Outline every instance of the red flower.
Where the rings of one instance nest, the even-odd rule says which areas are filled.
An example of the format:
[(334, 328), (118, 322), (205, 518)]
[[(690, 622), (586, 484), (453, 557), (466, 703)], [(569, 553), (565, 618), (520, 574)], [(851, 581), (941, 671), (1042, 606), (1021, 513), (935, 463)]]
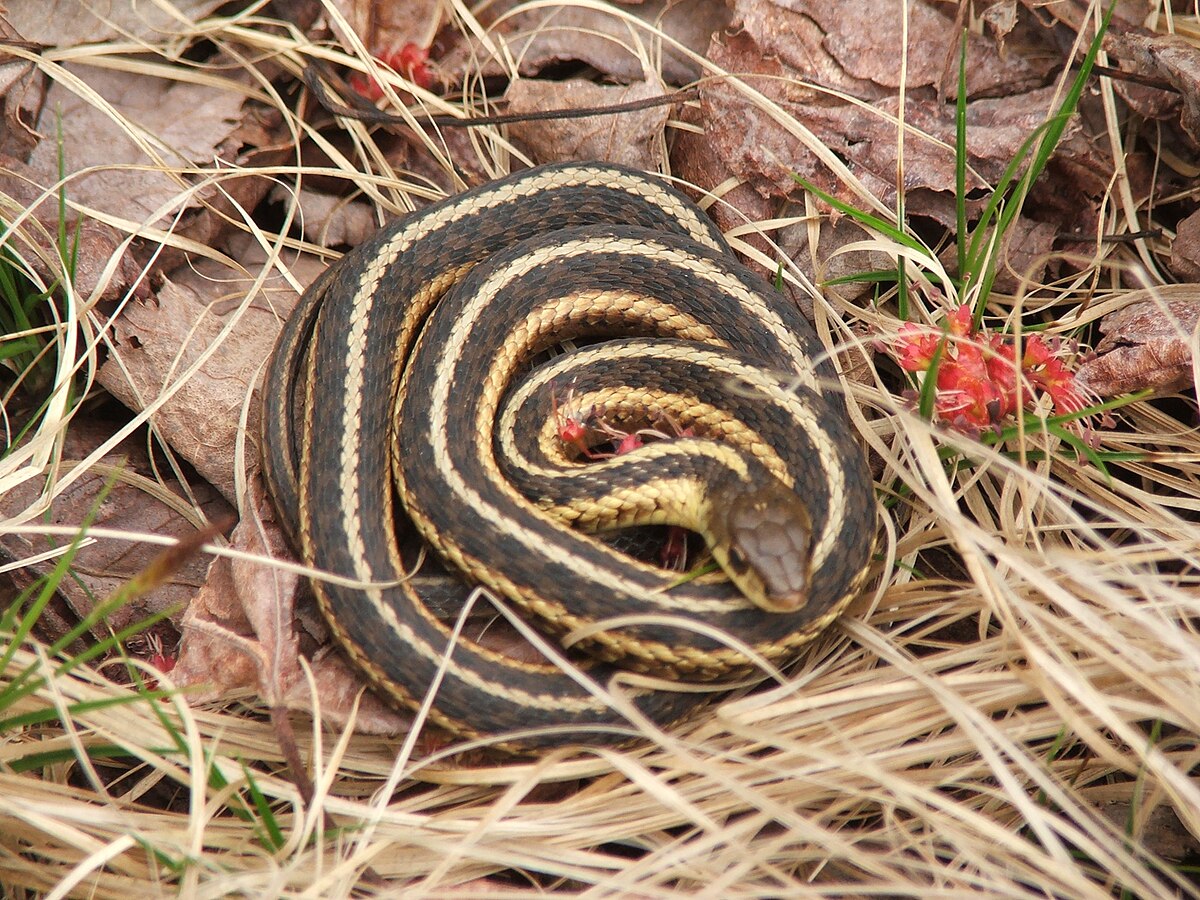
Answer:
[[(434, 83), (428, 64), (428, 50), (411, 42), (404, 44), (399, 50), (386, 51), (379, 60), (423, 89), (427, 89)], [(352, 88), (361, 96), (373, 102), (383, 97), (383, 90), (374, 78), (356, 72), (351, 74), (349, 81)]]
[(433, 82), (432, 74), (427, 64), (429, 56), (428, 49), (410, 42), (405, 44), (395, 53), (385, 56), (384, 60), (397, 71), (404, 75), (420, 88), (429, 89)]
[(906, 323), (899, 329), (899, 335), (894, 348), (898, 363), (907, 371), (926, 371), (930, 366), (939, 344), (943, 340), (943, 336), (925, 329), (913, 323)]
[(640, 434), (635, 432), (627, 434), (620, 439), (613, 453), (614, 456), (619, 456), (630, 453), (639, 448), (644, 446), (644, 442)]
[(1059, 414), (1079, 412), (1088, 405), (1073, 376), (1060, 357), (1061, 343), (1032, 335), (1025, 340), (1019, 364), (1016, 357), (1016, 345), (1003, 335), (975, 332), (970, 307), (963, 304), (944, 318), (940, 331), (908, 323), (902, 325), (890, 351), (905, 371), (930, 371), (940, 348), (934, 405), (936, 418), (965, 433), (976, 435), (985, 428), (998, 429), (1003, 421), (1031, 404), (1040, 393), (1049, 396), (1053, 410)]

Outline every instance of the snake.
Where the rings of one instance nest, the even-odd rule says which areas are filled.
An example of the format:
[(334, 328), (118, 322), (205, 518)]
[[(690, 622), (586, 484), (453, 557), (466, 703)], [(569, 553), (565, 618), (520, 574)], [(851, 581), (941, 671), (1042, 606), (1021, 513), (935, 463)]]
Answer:
[[(319, 606), (343, 652), (386, 700), (403, 707), (427, 707), (430, 722), (452, 735), (520, 753), (562, 746), (625, 744), (645, 730), (632, 717), (663, 728), (693, 715), (713, 692), (662, 689), (661, 679), (721, 686), (758, 672), (763, 661), (784, 666), (836, 619), (864, 585), (873, 551), (876, 512), (872, 480), (828, 355), (796, 304), (738, 261), (719, 230), (693, 201), (661, 178), (614, 164), (584, 162), (536, 166), (451, 196), (402, 218), (343, 255), (306, 290), (281, 330), (262, 383), (262, 469), (281, 524), (303, 563), (330, 576), (310, 580)], [(431, 594), (439, 590), (463, 599), (480, 585), (532, 620), (550, 648), (570, 637), (572, 652), (533, 662), (458, 634)], [(701, 536), (719, 565), (718, 573), (686, 579), (606, 543), (605, 533), (648, 524), (676, 524)], [(600, 460), (570, 449), (559, 438), (564, 415), (582, 420), (599, 412), (612, 427), (636, 430), (656, 421), (671, 421), (675, 435)], [(454, 576), (412, 575), (429, 549)]]

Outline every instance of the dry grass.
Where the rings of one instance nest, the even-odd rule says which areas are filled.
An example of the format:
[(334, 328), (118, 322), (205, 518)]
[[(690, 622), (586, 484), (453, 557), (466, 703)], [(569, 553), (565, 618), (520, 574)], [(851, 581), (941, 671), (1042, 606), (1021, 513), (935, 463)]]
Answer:
[[(715, 714), (634, 751), (587, 751), (528, 762), (465, 767), (443, 758), (394, 758), (398, 742), (336, 733), (299, 721), (301, 749), (318, 791), (308, 808), (283, 774), (278, 739), (252, 697), (194, 709), (178, 699), (104, 703), (132, 692), (87, 665), (66, 672), (32, 639), (13, 649), (0, 688), (29, 668), (43, 678), (40, 688), (0, 711), (0, 881), (15, 896), (349, 897), (354, 890), (414, 896), (517, 896), (553, 889), (596, 896), (946, 896), (1169, 897), (1200, 894), (1171, 851), (1200, 840), (1200, 595), (1197, 590), (1200, 437), (1194, 432), (1195, 402), (1137, 402), (1117, 412), (1118, 427), (1099, 433), (1101, 451), (1155, 451), (1152, 459), (1109, 462), (1109, 476), (1064, 450), (1053, 436), (1031, 428), (1000, 450), (930, 428), (894, 396), (895, 382), (875, 370), (849, 393), (854, 417), (879, 466), (887, 538), (870, 593), (810, 652), (789, 681), (724, 704)], [(147, 51), (171, 78), (219, 83), (287, 111), (265, 74), (277, 63), (292, 69), (304, 54), (365, 66), (328, 48), (315, 48), (248, 17), (204, 23), (205, 36), (256, 74), (249, 88), (173, 55), (184, 39)], [(1159, 282), (1150, 252), (1116, 246), (1071, 280), (992, 299), (990, 312), (1015, 319), (1029, 306), (1052, 308), (1063, 332), (1072, 332), (1119, 305), (1131, 272), (1151, 288)], [(352, 182), (390, 211), (427, 192), (405, 174), (389, 171), (368, 130), (355, 127), (356, 158), (335, 155), (327, 174)], [(55, 469), (67, 408), (61, 392), (36, 436), (0, 462), (0, 490)], [(90, 379), (100, 332), (86, 298), (69, 294), (59, 340), (60, 383), (73, 373)], [(831, 345), (848, 345), (860, 324), (872, 335), (895, 335), (894, 303), (864, 309), (829, 296), (817, 304), (818, 326)], [(134, 48), (113, 43), (75, 48), (72, 63), (135, 69)], [(1136, 198), (1113, 196), (1109, 232), (1145, 228), (1127, 218)], [(200, 251), (171, 234), (108, 217), (121, 231)], [(225, 172), (177, 170), (183, 200), (201, 179), (222, 180)], [(295, 240), (257, 231), (274, 267)], [(476, 143), (502, 169), (505, 143), (490, 132)], [(35, 59), (52, 78), (72, 79), (51, 50)], [(271, 173), (284, 181), (318, 174), (286, 165)], [(48, 482), (45, 502), (78, 472), (77, 467)], [(1110, 139), (1119, 160), (1124, 136), (1114, 126)]]

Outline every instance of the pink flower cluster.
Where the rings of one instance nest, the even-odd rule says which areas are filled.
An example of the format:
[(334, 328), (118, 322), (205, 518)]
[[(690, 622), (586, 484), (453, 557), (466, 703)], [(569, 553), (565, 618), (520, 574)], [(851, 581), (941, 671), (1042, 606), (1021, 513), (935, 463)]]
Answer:
[(1060, 342), (1031, 335), (1024, 339), (1021, 355), (1017, 357), (1018, 345), (1004, 335), (975, 332), (970, 306), (962, 305), (945, 317), (940, 330), (909, 323), (902, 325), (891, 351), (905, 371), (930, 371), (941, 348), (936, 368), (935, 412), (938, 420), (963, 433), (975, 435), (986, 429), (999, 430), (1003, 422), (1025, 408), (1040, 394), (1049, 395), (1055, 414), (1077, 413), (1088, 405), (1073, 375), (1059, 358)]

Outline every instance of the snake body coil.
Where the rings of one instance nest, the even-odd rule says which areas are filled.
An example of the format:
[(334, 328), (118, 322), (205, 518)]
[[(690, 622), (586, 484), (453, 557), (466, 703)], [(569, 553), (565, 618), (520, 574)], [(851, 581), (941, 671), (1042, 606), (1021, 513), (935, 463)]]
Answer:
[[(453, 566), (534, 614), (551, 635), (561, 635), (614, 616), (636, 620), (589, 635), (584, 646), (595, 658), (644, 672), (705, 680), (745, 673), (750, 660), (711, 635), (726, 632), (769, 660), (785, 661), (833, 620), (861, 585), (874, 539), (872, 483), (838, 397), (824, 392), (833, 375), (810, 327), (789, 302), (736, 262), (718, 231), (689, 200), (647, 175), (604, 164), (568, 164), (535, 168), (447, 199), (385, 230), (347, 255), (312, 285), (285, 326), (269, 367), (264, 395), (264, 471), (284, 524), (306, 563), (359, 584), (315, 581), (317, 598), (339, 642), (379, 689), (397, 701), (416, 705), (436, 683), (433, 721), (463, 736), (495, 738), (510, 748), (628, 740), (622, 718), (587, 680), (552, 665), (520, 662), (461, 638), (448, 653), (450, 633), (405, 574), (412, 562), (397, 533), (412, 524)], [(724, 568), (758, 605), (727, 581), (675, 585), (672, 574), (632, 559), (581, 532), (648, 522), (680, 523), (703, 534)], [(558, 449), (551, 408), (568, 393), (584, 408), (597, 404), (629, 427), (666, 414), (690, 437), (648, 445), (626, 457), (584, 466)], [(634, 696), (640, 711), (656, 722), (671, 722), (695, 707), (697, 694), (647, 690)], [(539, 353), (567, 340), (601, 341), (529, 370)], [(605, 664), (590, 668), (592, 683), (605, 683)]]

